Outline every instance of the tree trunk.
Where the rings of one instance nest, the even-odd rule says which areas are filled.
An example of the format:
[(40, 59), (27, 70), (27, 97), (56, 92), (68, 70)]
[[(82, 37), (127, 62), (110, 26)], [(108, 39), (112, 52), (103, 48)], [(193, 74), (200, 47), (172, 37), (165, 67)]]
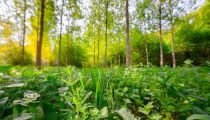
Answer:
[(120, 39), (118, 39), (118, 63), (120, 67), (121, 63), (121, 59), (120, 61), (121, 58), (120, 53), (121, 48), (120, 50)]
[(93, 43), (94, 47), (93, 50), (94, 54), (93, 59), (93, 67), (97, 66), (96, 65), (96, 46), (95, 37), (96, 35), (95, 30), (95, 26), (93, 22)]
[(66, 59), (66, 66), (70, 65), (69, 64), (69, 31), (67, 31), (67, 37), (66, 42), (67, 40), (66, 51), (66, 56), (67, 54)]
[(163, 52), (162, 39), (162, 3), (160, 0), (159, 9), (159, 32), (160, 46), (160, 65), (162, 68), (163, 64)]
[(98, 40), (97, 41), (98, 45), (97, 43), (98, 50), (97, 63), (98, 68), (99, 66), (99, 62), (100, 50), (100, 38), (99, 37), (100, 33), (99, 32), (100, 32), (99, 25), (98, 24)]
[(146, 56), (146, 60), (147, 68), (149, 65), (149, 61), (148, 48), (148, 44), (146, 40), (145, 41), (145, 50)]
[(173, 68), (176, 68), (176, 60), (175, 56), (174, 43), (174, 31), (172, 23), (171, 24), (171, 38), (172, 52), (172, 56), (173, 64)]
[(105, 52), (104, 63), (104, 67), (107, 67), (107, 46), (108, 48), (107, 38), (108, 24), (108, 0), (106, 0), (106, 14), (105, 12), (106, 16), (105, 25), (106, 26), (105, 35)]
[(62, 0), (62, 5), (61, 10), (60, 21), (61, 19), (60, 24), (60, 29), (59, 42), (59, 50), (58, 53), (59, 51), (58, 56), (58, 66), (62, 65), (61, 64), (61, 49), (62, 35), (62, 30), (63, 16), (63, 12), (64, 0)]
[(43, 39), (44, 27), (44, 19), (45, 5), (45, 0), (41, 0), (41, 9), (40, 24), (40, 29), (39, 38), (37, 46), (36, 62), (36, 64), (40, 69), (42, 64), (41, 61), (41, 57), (42, 43)]
[(125, 7), (126, 13), (126, 67), (130, 66), (130, 61), (131, 57), (130, 56), (131, 53), (130, 48), (131, 50), (130, 45), (129, 30), (129, 4), (128, 0), (126, 0), (126, 7), (125, 5), (126, 9)]
[(94, 68), (96, 65), (96, 59), (95, 61), (96, 57), (96, 43), (94, 39), (94, 53), (93, 64)]
[(22, 54), (21, 60), (22, 58), (21, 62), (21, 65), (24, 65), (25, 49), (25, 39), (26, 27), (26, 23), (25, 25), (26, 19), (26, 0), (24, 0), (24, 10), (23, 23), (23, 30), (22, 43), (22, 51), (21, 56)]
[[(100, 9), (98, 5), (98, 17), (97, 15), (98, 19), (98, 23), (97, 30), (98, 37), (97, 40), (98, 38), (97, 43), (98, 50), (97, 61), (97, 67), (99, 67), (100, 62), (99, 57), (100, 59), (100, 23), (101, 21), (100, 16), (101, 18), (100, 13)], [(100, 6), (100, 0), (98, 1), (99, 3)]]
[(171, 32), (171, 40), (172, 54), (173, 68), (176, 68), (176, 60), (175, 56), (174, 43), (174, 34), (173, 21), (173, 10), (171, 0), (169, 0), (170, 10), (169, 9), (170, 15), (171, 19), (170, 17)]
[(39, 22), (40, 16), (40, 9), (38, 9), (37, 14), (37, 21), (36, 34), (36, 43), (38, 47), (39, 36), (39, 33), (40, 21)]
[(147, 32), (146, 34), (147, 30), (147, 26), (145, 25), (145, 21), (144, 23), (144, 27), (145, 27), (144, 31), (145, 33), (145, 37), (144, 41), (145, 47), (146, 61), (147, 67), (149, 66), (149, 60), (148, 51), (148, 47), (147, 36)]
[[(69, 36), (70, 32), (69, 34), (69, 28), (67, 28), (67, 40), (66, 53), (67, 57), (66, 55), (66, 66), (69, 65), (70, 61), (69, 63), (70, 56), (69, 53), (70, 55), (69, 46), (69, 39), (70, 41)], [(68, 26), (70, 26), (70, 22), (69, 21), (70, 17), (68, 17)]]

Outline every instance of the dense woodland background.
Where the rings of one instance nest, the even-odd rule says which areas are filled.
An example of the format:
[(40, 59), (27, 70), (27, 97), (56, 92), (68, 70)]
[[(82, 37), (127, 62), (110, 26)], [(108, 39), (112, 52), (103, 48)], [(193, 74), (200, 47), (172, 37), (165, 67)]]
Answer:
[(167, 65), (175, 67), (178, 65), (182, 66), (184, 62), (189, 62), (195, 65), (201, 65), (206, 61), (210, 61), (210, 1), (206, 0), (203, 4), (200, 0), (5, 0), (0, 0), (1, 7), (0, 16), (0, 64), (3, 65), (9, 64), (14, 65), (73, 65), (79, 67), (114, 66), (118, 65), (122, 66), (135, 64), (154, 65), (160, 66)]

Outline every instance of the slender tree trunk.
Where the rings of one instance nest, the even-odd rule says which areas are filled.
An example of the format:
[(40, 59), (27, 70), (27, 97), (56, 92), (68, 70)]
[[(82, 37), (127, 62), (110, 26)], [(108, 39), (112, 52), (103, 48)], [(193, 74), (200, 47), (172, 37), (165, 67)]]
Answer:
[[(98, 36), (97, 40), (98, 38), (97, 43), (98, 50), (97, 61), (97, 67), (99, 67), (100, 62), (99, 57), (100, 59), (100, 24), (101, 20), (100, 16), (101, 18), (100, 13), (100, 9), (98, 5), (98, 17), (97, 15), (98, 19), (98, 23), (97, 30), (97, 36)], [(98, 1), (99, 3), (98, 2), (99, 6), (101, 2), (100, 1), (100, 0)]]
[(148, 51), (148, 47), (147, 36), (146, 31), (147, 33), (147, 27), (144, 21), (144, 27), (145, 27), (144, 31), (145, 33), (145, 37), (144, 41), (145, 47), (146, 61), (147, 67), (149, 66), (149, 62)]
[(95, 37), (96, 35), (95, 30), (95, 26), (93, 22), (93, 41), (94, 49), (93, 47), (94, 52), (93, 50), (94, 53), (93, 58), (93, 67), (97, 66), (96, 65), (96, 46)]
[(106, 26), (105, 35), (105, 52), (104, 63), (104, 67), (107, 67), (107, 49), (108, 47), (107, 38), (108, 24), (108, 0), (106, 0), (106, 14), (105, 12), (106, 16), (105, 25)]
[(174, 32), (173, 25), (171, 25), (171, 38), (172, 52), (172, 56), (173, 64), (173, 68), (176, 68), (176, 60), (175, 56), (174, 43)]
[(118, 63), (120, 67), (121, 61), (120, 58), (121, 60), (120, 52), (121, 48), (120, 50), (120, 38), (118, 41)]
[(36, 65), (40, 68), (42, 63), (41, 62), (41, 58), (42, 44), (43, 39), (44, 27), (44, 19), (45, 5), (45, 0), (41, 0), (41, 9), (40, 24), (40, 31), (39, 38), (37, 46), (37, 50), (36, 61)]
[[(70, 41), (69, 36), (70, 32), (69, 34), (69, 28), (67, 28), (67, 38), (66, 42), (67, 40), (66, 53), (67, 54), (66, 61), (66, 65), (69, 65), (69, 58), (70, 60), (69, 53), (70, 55), (69, 51), (70, 53), (69, 48), (69, 39)], [(69, 18), (70, 19), (68, 16), (68, 26), (70, 26)]]
[(100, 32), (99, 34), (100, 31), (99, 26), (98, 24), (98, 37), (97, 44), (98, 50), (97, 63), (98, 68), (99, 66), (99, 62), (100, 50), (100, 36), (99, 38)]
[(130, 45), (129, 30), (129, 4), (128, 0), (126, 0), (126, 7), (125, 5), (126, 9), (125, 7), (126, 13), (126, 67), (130, 66), (130, 62), (131, 58), (130, 56), (131, 52), (130, 48), (131, 50)]
[(64, 0), (62, 0), (62, 5), (61, 10), (60, 21), (61, 19), (60, 24), (60, 29), (59, 42), (59, 50), (58, 53), (59, 51), (58, 56), (58, 66), (62, 65), (61, 64), (61, 49), (62, 35), (62, 31), (63, 17), (63, 12)]
[(66, 59), (66, 66), (69, 65), (69, 31), (67, 32), (67, 36), (66, 43), (67, 41), (66, 50), (66, 56), (67, 54)]
[(94, 53), (93, 64), (95, 68), (96, 65), (96, 43), (94, 38)]
[(170, 15), (171, 19), (170, 17), (171, 32), (171, 39), (172, 53), (172, 58), (173, 64), (173, 68), (176, 68), (176, 60), (175, 56), (174, 43), (174, 33), (173, 20), (173, 10), (171, 0), (169, 0), (170, 10), (169, 9)]
[(163, 64), (163, 51), (162, 38), (162, 4), (160, 0), (159, 9), (159, 32), (160, 46), (160, 65), (162, 68)]
[(39, 22), (38, 20), (40, 20), (40, 10), (38, 8), (37, 14), (37, 22), (36, 33), (36, 43), (38, 47), (39, 36), (39, 33), (40, 21)]
[(26, 0), (24, 0), (24, 10), (23, 23), (23, 30), (22, 43), (22, 54), (21, 52), (22, 57), (21, 64), (24, 65), (25, 49), (25, 39), (26, 27), (26, 23), (25, 25), (26, 19)]
[(145, 48), (146, 56), (146, 60), (147, 68), (149, 65), (149, 61), (148, 48), (148, 44), (146, 40), (145, 41)]

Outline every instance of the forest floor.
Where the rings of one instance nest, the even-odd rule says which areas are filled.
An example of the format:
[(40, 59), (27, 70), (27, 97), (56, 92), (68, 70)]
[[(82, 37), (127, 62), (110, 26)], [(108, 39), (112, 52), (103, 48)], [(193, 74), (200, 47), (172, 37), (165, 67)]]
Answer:
[(80, 69), (73, 67), (44, 67), (40, 70), (33, 66), (27, 66), (23, 67), (17, 66), (0, 66), (0, 119), (11, 120), (26, 120), (30, 119), (35, 120), (96, 120), (100, 119), (111, 120), (116, 120), (120, 119), (127, 120), (135, 120), (139, 119), (146, 120), (175, 120), (210, 119), (210, 67), (190, 67), (192, 66), (178, 67), (175, 69), (168, 67), (140, 67), (135, 66), (127, 68), (123, 68), (119, 67), (102, 69), (94, 68), (84, 68)]

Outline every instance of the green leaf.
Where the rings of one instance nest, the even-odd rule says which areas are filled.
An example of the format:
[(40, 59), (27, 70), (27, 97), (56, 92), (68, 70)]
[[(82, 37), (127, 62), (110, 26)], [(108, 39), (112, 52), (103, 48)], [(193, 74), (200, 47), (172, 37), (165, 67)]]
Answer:
[(123, 118), (123, 120), (137, 120), (137, 118), (135, 118), (133, 114), (126, 108), (121, 108), (121, 109), (116, 111), (119, 115), (119, 116)]
[(150, 119), (155, 120), (159, 120), (163, 117), (161, 115), (157, 114), (152, 114), (150, 118)]
[(206, 115), (198, 114), (194, 114), (190, 116), (185, 120), (196, 120), (194, 119), (199, 120), (210, 120), (210, 115)]
[(141, 107), (139, 108), (139, 112), (146, 114), (144, 115), (149, 115), (150, 112), (153, 107), (152, 103), (153, 105), (153, 102), (149, 102), (148, 104), (143, 107), (145, 108)]
[(153, 105), (153, 102), (149, 102), (145, 107), (147, 109), (152, 109), (153, 107), (152, 103)]
[(128, 104), (133, 103), (129, 100), (131, 99), (123, 99), (124, 102)]
[(108, 117), (108, 109), (109, 108), (105, 107), (100, 110), (100, 114), (101, 118), (105, 118)]
[(151, 111), (144, 108), (140, 107), (138, 111), (146, 115), (149, 115), (150, 112)]
[(5, 98), (0, 99), (0, 106), (6, 104), (7, 100), (8, 102), (8, 97), (3, 97)]
[(27, 120), (31, 118), (32, 118), (32, 114), (30, 113), (23, 113), (22, 115), (16, 118), (13, 119), (16, 120)]

